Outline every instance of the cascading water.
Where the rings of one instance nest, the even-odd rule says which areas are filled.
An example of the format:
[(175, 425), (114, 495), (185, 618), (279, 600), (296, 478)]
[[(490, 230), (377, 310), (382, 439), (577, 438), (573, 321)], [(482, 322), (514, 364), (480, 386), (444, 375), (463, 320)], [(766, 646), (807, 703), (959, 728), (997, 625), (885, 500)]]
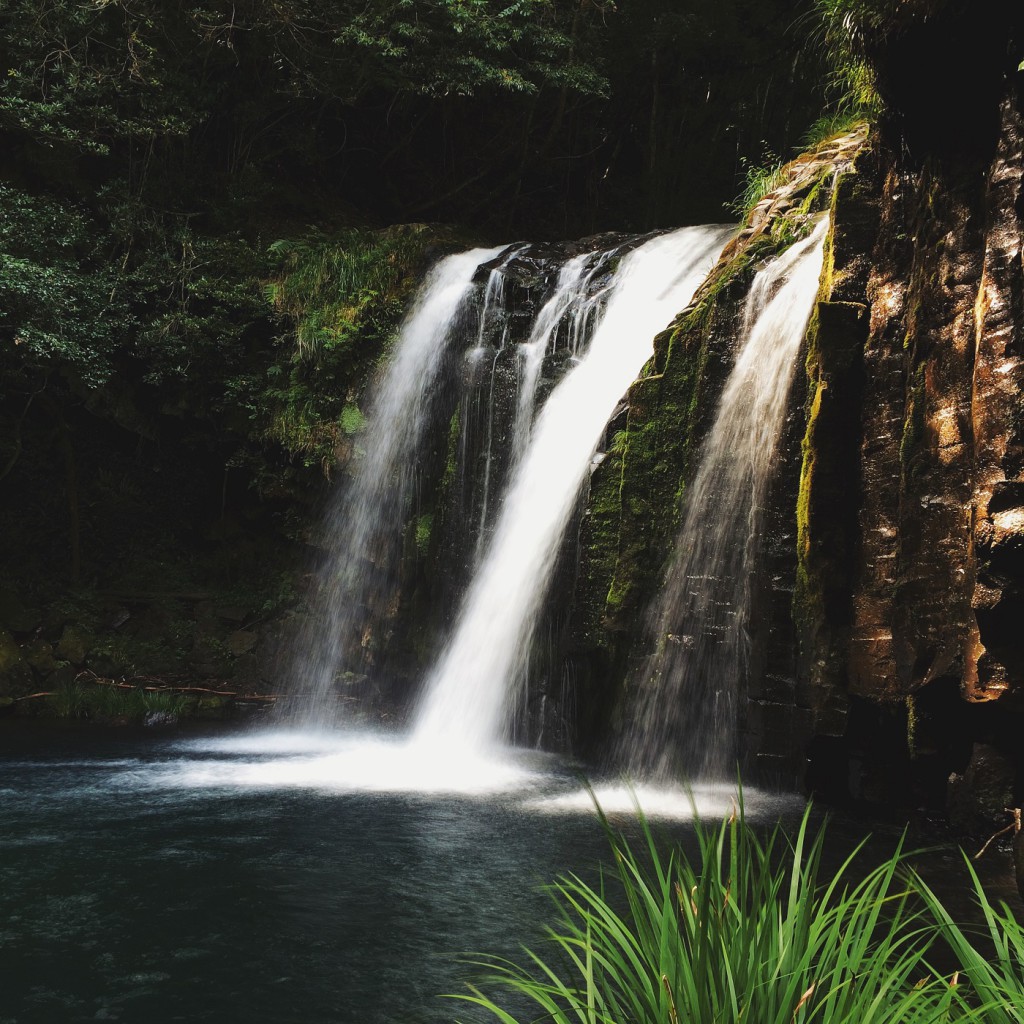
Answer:
[(669, 573), (647, 620), (657, 648), (641, 670), (636, 708), (620, 745), (620, 759), (633, 777), (667, 781), (684, 771), (690, 778), (726, 776), (734, 772), (737, 693), (748, 667), (752, 583), (758, 556), (761, 513), (784, 420), (795, 358), (807, 328), (818, 286), (827, 224), (822, 221), (811, 234), (757, 274), (745, 307), (742, 338), (695, 476), (684, 492), (683, 521)]
[(545, 354), (553, 344), (560, 326), (568, 314), (572, 317), (569, 333), (569, 345), (575, 356), (578, 344), (576, 325), (584, 317), (583, 310), (595, 306), (599, 300), (586, 301), (589, 283), (604, 265), (607, 253), (574, 256), (560, 270), (554, 293), (544, 305), (537, 316), (529, 340), (520, 346), (520, 380), (515, 422), (513, 428), (513, 458), (517, 464), (525, 453), (533, 424), (539, 382)]
[(362, 436), (363, 455), (356, 460), (349, 486), (340, 490), (323, 527), (329, 544), (335, 545), (318, 599), (318, 614), (311, 617), (299, 641), (292, 670), (293, 688), (303, 693), (302, 718), (326, 725), (337, 720), (337, 703), (332, 696), (338, 675), (361, 667), (351, 653), (359, 650), (366, 639), (360, 635), (388, 594), (414, 489), (417, 457), (429, 406), (428, 395), (479, 265), (500, 253), (502, 249), (477, 249), (442, 259), (428, 275), (396, 341), (393, 355), (375, 392), (367, 416), (370, 427)]
[(415, 722), (413, 743), (446, 751), (478, 752), (500, 739), (507, 710), (524, 675), (533, 631), (562, 539), (593, 454), (614, 406), (651, 353), (653, 336), (691, 299), (733, 229), (716, 226), (689, 228), (655, 238), (625, 256), (607, 292), (588, 350), (556, 387), (541, 410), (527, 448), (507, 490), (489, 547), (464, 599), (452, 638), (429, 676)]

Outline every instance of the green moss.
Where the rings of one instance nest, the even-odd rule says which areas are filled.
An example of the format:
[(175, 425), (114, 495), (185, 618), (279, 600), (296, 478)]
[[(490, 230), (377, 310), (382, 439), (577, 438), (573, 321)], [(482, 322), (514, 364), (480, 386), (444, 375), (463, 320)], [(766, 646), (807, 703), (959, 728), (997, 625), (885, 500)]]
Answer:
[(459, 443), (461, 426), (460, 408), (456, 407), (449, 422), (445, 466), (441, 484), (442, 494), (447, 492), (454, 481), (457, 472), (458, 462)]
[(849, 499), (850, 477), (857, 464), (861, 394), (861, 355), (868, 331), (868, 309), (863, 303), (829, 301), (836, 283), (834, 271), (835, 240), (831, 231), (826, 249), (819, 300), (809, 325), (806, 363), (807, 393), (805, 409), (806, 425), (801, 447), (802, 459), (796, 509), (796, 576), (792, 610), (805, 671), (815, 689), (840, 683), (842, 652), (837, 638), (849, 623), (851, 583), (857, 529), (855, 505)]
[[(625, 438), (618, 443), (622, 453), (619, 504), (621, 518), (616, 564), (605, 599), (607, 621), (624, 629), (650, 591), (678, 526), (681, 495), (701, 441), (704, 416), (717, 391), (717, 382), (708, 380), (712, 352), (726, 343), (727, 331), (716, 328), (719, 314), (716, 302), (734, 280), (726, 270), (708, 283), (698, 300), (675, 325), (657, 339), (654, 347), (663, 365), (660, 373), (650, 373), (634, 385), (629, 394), (630, 412)], [(748, 265), (745, 260), (726, 265), (739, 274)]]
[(673, 342), (684, 332), (705, 331), (709, 326), (711, 317), (720, 297), (726, 289), (745, 278), (755, 262), (760, 256), (768, 254), (775, 249), (769, 237), (761, 236), (725, 262), (719, 264), (698, 291), (691, 304), (680, 319), (672, 336)]
[(686, 482), (692, 474), (711, 410), (716, 406), (743, 300), (756, 263), (786, 246), (764, 233), (717, 266), (689, 306), (669, 329), (655, 339), (655, 356), (629, 393), (630, 414), (624, 438), (616, 437), (616, 446), (622, 453), (619, 542), (615, 568), (605, 598), (605, 618), (617, 628), (627, 628), (653, 588), (677, 530)]
[(419, 516), (416, 522), (415, 533), (415, 542), (418, 555), (422, 558), (426, 556), (428, 552), (433, 529), (434, 517), (432, 513), (426, 513)]
[(347, 435), (351, 436), (361, 431), (365, 425), (365, 417), (359, 407), (355, 403), (349, 402), (343, 409), (339, 420), (342, 431)]
[(267, 369), (265, 382), (238, 381), (239, 388), (249, 394), (253, 420), (266, 422), (264, 434), (309, 468), (321, 467), (325, 473), (352, 451), (351, 439), (364, 427), (358, 399), (374, 365), (386, 356), (430, 254), (463, 243), (447, 232), (423, 225), (401, 225), (383, 230), (350, 229), (331, 236), (317, 235), (276, 242), (270, 249), (279, 262), (275, 275), (266, 286), (266, 298), (288, 328), (274, 362)]
[(912, 695), (908, 695), (905, 699), (907, 722), (906, 730), (907, 744), (907, 749), (911, 760), (917, 760), (920, 754), (920, 721), (916, 698)]
[[(802, 458), (796, 511), (797, 571), (793, 602), (793, 614), (799, 637), (808, 637), (813, 633), (816, 622), (822, 612), (823, 594), (819, 566), (813, 556), (811, 541), (811, 505), (814, 492), (817, 455), (817, 435), (823, 395), (829, 385), (819, 377), (817, 345), (814, 341), (809, 345), (807, 358), (808, 392), (806, 415), (807, 426), (801, 445)], [(812, 340), (817, 338), (816, 316), (811, 329)]]
[[(632, 634), (642, 607), (656, 587), (678, 529), (683, 500), (731, 362), (746, 295), (757, 267), (807, 234), (817, 213), (834, 201), (835, 164), (824, 158), (791, 165), (782, 176), (791, 186), (767, 223), (745, 229), (670, 328), (655, 339), (654, 355), (628, 393), (629, 415), (626, 430), (615, 435), (613, 449), (621, 458), (618, 505), (617, 555), (604, 603), (606, 629)], [(811, 498), (817, 470), (812, 427), (805, 441), (800, 500), (800, 544), (806, 553), (810, 545)], [(802, 559), (798, 602), (821, 606), (820, 580), (814, 579), (807, 557)], [(810, 390), (809, 416), (817, 418), (826, 387), (815, 377)], [(825, 295), (834, 286), (831, 256), (822, 283)], [(605, 497), (593, 495), (589, 506), (592, 512)], [(830, 254), (836, 247), (831, 233), (828, 244)]]
[(271, 304), (294, 322), (295, 353), (301, 359), (318, 361), (333, 352), (365, 343), (368, 334), (379, 337), (391, 330), (423, 261), (424, 248), (431, 237), (423, 225), (410, 225), (379, 231), (351, 229), (335, 236), (280, 240), (271, 246), (271, 253), (280, 259), (279, 273), (267, 284), (267, 297)]
[[(580, 641), (599, 647), (608, 647), (609, 639), (604, 629), (606, 598), (616, 568), (619, 542), (622, 452), (613, 447), (591, 477), (587, 508), (581, 530), (581, 547), (578, 592), (581, 596), (577, 616), (578, 627), (582, 634)], [(622, 431), (620, 440), (624, 441), (626, 432)]]
[[(831, 375), (849, 373), (856, 349), (863, 343), (861, 338), (833, 340), (823, 336), (822, 303), (831, 299), (838, 285), (836, 268), (838, 205), (846, 176), (842, 174), (829, 194), (831, 205), (829, 227), (825, 242), (817, 302), (808, 325), (805, 370), (807, 385), (805, 404), (805, 431), (801, 443), (801, 465), (796, 512), (797, 569), (793, 601), (793, 615), (798, 637), (805, 650), (812, 645), (825, 617), (827, 560), (827, 542), (815, 539), (818, 533), (827, 533), (828, 523), (816, 521), (815, 506), (822, 501), (829, 487), (828, 481), (818, 481), (818, 455), (832, 425), (823, 421), (823, 410), (827, 403)], [(822, 175), (808, 194), (806, 202), (810, 204), (820, 192), (824, 179)]]

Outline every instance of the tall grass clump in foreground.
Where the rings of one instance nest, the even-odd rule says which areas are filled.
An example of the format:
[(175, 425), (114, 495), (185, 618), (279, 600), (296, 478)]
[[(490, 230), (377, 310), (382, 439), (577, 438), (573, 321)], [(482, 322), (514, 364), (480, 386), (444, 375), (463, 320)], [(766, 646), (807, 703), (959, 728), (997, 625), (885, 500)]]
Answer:
[[(907, 864), (902, 842), (887, 860), (863, 873), (860, 845), (831, 876), (821, 866), (825, 828), (812, 831), (808, 810), (792, 838), (779, 827), (766, 836), (747, 823), (741, 810), (716, 828), (696, 823), (697, 855), (692, 858), (679, 848), (663, 852), (645, 821), (641, 856), (605, 822), (616, 869), (594, 887), (575, 875), (564, 877), (552, 887), (559, 917), (543, 950), (525, 950), (524, 964), (498, 959), (474, 961), (488, 972), (460, 998), (485, 1008), (506, 1024), (538, 1020), (587, 1024), (895, 1024), (966, 1022), (1009, 1024), (1024, 1021), (1024, 933), (1007, 908), (993, 909), (972, 870), (970, 875), (995, 955), (982, 953), (967, 931), (951, 920), (936, 896)], [(942, 972), (931, 963), (940, 947), (962, 966)], [(535, 1009), (517, 1019), (509, 1009), (525, 1002)]]

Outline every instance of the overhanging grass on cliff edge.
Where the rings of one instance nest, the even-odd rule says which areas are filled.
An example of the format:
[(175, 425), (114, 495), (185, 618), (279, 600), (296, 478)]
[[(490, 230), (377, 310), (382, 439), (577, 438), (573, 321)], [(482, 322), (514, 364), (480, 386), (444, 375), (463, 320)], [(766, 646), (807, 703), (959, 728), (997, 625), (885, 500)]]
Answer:
[[(593, 887), (575, 874), (561, 878), (552, 888), (558, 916), (544, 949), (526, 950), (524, 964), (493, 958), (474, 961), (488, 972), (460, 998), (481, 1006), (506, 1024), (535, 1019), (588, 1024), (726, 1024), (917, 1024), (966, 1021), (1005, 1024), (1024, 1020), (1024, 931), (1007, 908), (993, 908), (972, 871), (971, 879), (995, 956), (982, 954), (968, 932), (956, 924), (906, 861), (902, 842), (889, 859), (861, 875), (859, 845), (833, 875), (821, 870), (825, 827), (812, 832), (808, 810), (792, 838), (777, 826), (766, 838), (744, 820), (742, 809), (716, 828), (697, 823), (698, 854), (693, 859), (679, 848), (663, 851), (644, 821), (645, 848), (640, 855), (605, 822), (616, 870)], [(942, 974), (931, 963), (933, 946), (941, 939), (963, 970)], [(531, 1003), (540, 1013), (517, 1018), (509, 1009), (509, 1000)]]

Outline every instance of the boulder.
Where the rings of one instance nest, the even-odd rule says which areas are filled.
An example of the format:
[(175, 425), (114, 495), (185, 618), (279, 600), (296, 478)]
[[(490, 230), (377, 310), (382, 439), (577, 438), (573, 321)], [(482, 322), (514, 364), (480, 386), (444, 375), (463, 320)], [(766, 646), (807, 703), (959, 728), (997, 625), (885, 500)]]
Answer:
[(70, 624), (64, 627), (56, 648), (57, 655), (60, 659), (76, 665), (83, 665), (94, 642), (94, 636), (90, 630), (79, 624)]
[(44, 678), (56, 669), (58, 663), (52, 645), (41, 638), (35, 638), (23, 647), (22, 652), (24, 657), (27, 662), (40, 678)]
[(229, 636), (227, 643), (228, 648), (235, 657), (239, 657), (253, 651), (257, 644), (259, 638), (255, 632), (244, 630), (237, 630)]
[(24, 633), (33, 631), (40, 625), (42, 617), (38, 609), (27, 606), (13, 590), (5, 589), (0, 589), (0, 625), (14, 633)]

